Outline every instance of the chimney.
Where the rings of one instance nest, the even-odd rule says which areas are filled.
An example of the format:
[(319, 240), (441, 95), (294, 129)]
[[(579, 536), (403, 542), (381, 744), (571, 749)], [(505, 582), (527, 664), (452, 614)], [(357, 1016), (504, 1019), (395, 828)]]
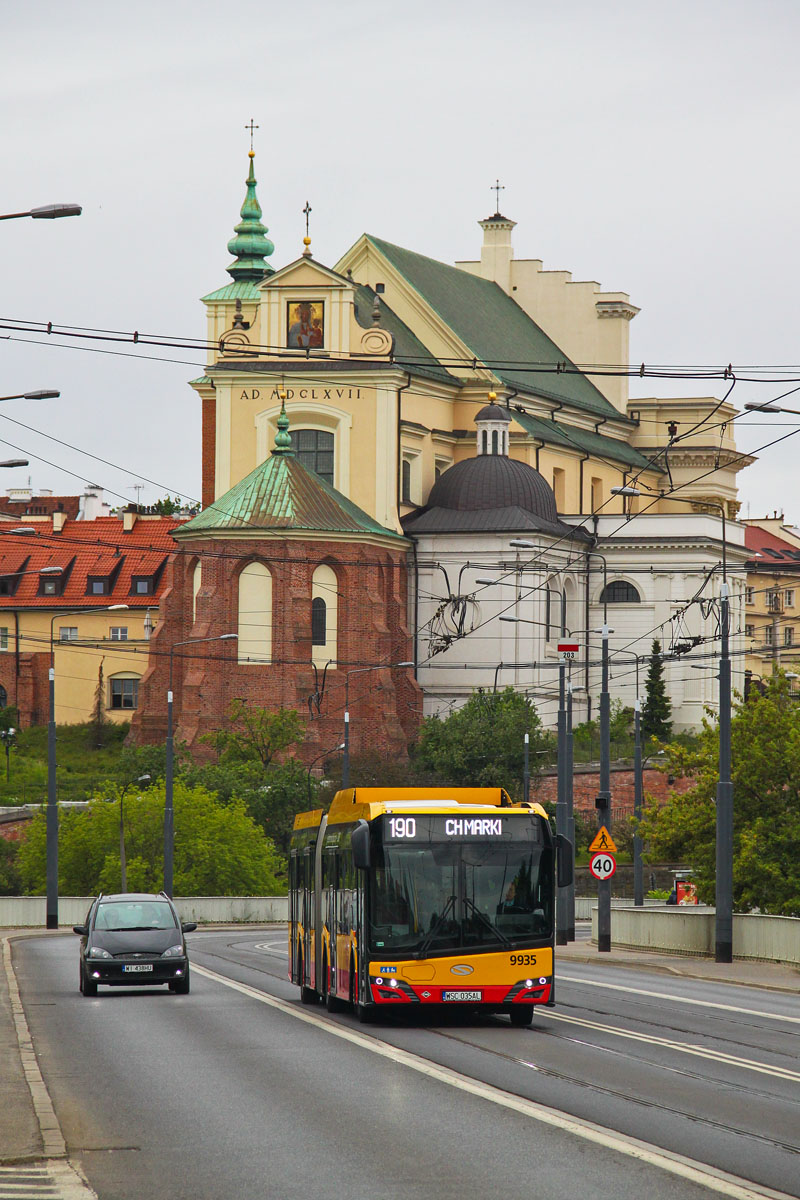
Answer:
[(136, 523), (138, 515), (137, 511), (125, 510), (123, 513), (123, 532), (127, 533), (132, 531)]
[(67, 520), (67, 514), (62, 511), (54, 511), (52, 515), (53, 527), (53, 534), (59, 534), (62, 532)]

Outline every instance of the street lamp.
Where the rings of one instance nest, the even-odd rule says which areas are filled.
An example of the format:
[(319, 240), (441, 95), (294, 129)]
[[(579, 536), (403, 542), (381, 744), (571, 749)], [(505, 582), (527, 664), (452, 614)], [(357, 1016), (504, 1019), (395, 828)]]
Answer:
[(16, 219), (29, 217), (33, 219), (54, 219), (82, 215), (82, 206), (72, 203), (63, 203), (41, 206), (25, 211), (0, 215), (0, 220)]
[(46, 929), (58, 929), (58, 816), (56, 786), (56, 747), (55, 692), (54, 625), (56, 619), (92, 612), (128, 609), (128, 604), (117, 604), (98, 608), (74, 610), (53, 614), (50, 623), (49, 707), (48, 740), (48, 778), (46, 824)]
[[(733, 960), (733, 783), (731, 777), (731, 663), (729, 651), (730, 622), (729, 601), (729, 586), (727, 580), (727, 548), (725, 507), (722, 503), (704, 499), (695, 500), (668, 495), (666, 499), (688, 504), (697, 504), (719, 510), (722, 527), (722, 583), (720, 591), (720, 625), (721, 645), (719, 665), (719, 776), (716, 797), (715, 962), (730, 964)], [(614, 491), (625, 490), (626, 494), (642, 494), (636, 489), (610, 489)], [(762, 407), (760, 411), (782, 411), (778, 409), (768, 410)]]
[(174, 771), (173, 706), (173, 656), (175, 649), (181, 646), (201, 644), (223, 640), (234, 640), (238, 638), (238, 633), (228, 633), (212, 637), (196, 639), (188, 639), (173, 643), (169, 653), (169, 678), (167, 698), (167, 729), (165, 767), (164, 861), (164, 890), (168, 896), (172, 897), (173, 887), (174, 833), (173, 781)]
[(42, 399), (59, 398), (61, 394), (60, 391), (51, 389), (44, 389), (8, 395), (0, 397), (0, 402), (17, 399), (34, 399), (32, 400)]
[(134, 783), (138, 784), (149, 783), (151, 779), (150, 774), (144, 774), (135, 780), (125, 784), (120, 795), (120, 826), (119, 826), (120, 838), (121, 893), (125, 893), (127, 889), (126, 859), (124, 833), (124, 818), (123, 807), (124, 797), (127, 791)]
[(10, 779), (10, 752), (12, 748), (16, 746), (16, 736), (17, 730), (13, 727), (9, 727), (8, 729), (0, 730), (0, 739), (4, 745), (7, 767), (7, 784)]
[(392, 664), (378, 664), (368, 667), (351, 669), (345, 673), (345, 697), (342, 784), (343, 789), (349, 787), (349, 727), (350, 723), (349, 704), (349, 688), (350, 676), (378, 670), (391, 670), (403, 668), (414, 667), (415, 663), (410, 660)]
[(323, 751), (314, 758), (309, 765), (307, 772), (307, 784), (309, 805), (312, 801), (311, 790), (311, 773), (314, 766), (317, 762), (329, 755), (344, 750), (345, 746), (344, 741), (336, 746), (328, 750)]

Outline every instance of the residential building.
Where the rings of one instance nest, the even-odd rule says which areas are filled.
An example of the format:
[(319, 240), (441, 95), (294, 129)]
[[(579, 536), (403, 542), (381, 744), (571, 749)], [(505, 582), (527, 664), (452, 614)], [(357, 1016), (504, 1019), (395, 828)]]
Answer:
[(745, 520), (745, 539), (749, 554), (744, 612), (747, 680), (748, 687), (780, 668), (792, 674), (800, 675), (800, 535), (776, 516), (772, 518)]
[(25, 517), (25, 524), (0, 527), (0, 706), (13, 705), (19, 709), (21, 725), (44, 724), (49, 718), (49, 670), (51, 655), (55, 671), (55, 714), (58, 724), (87, 722), (95, 706), (98, 686), (102, 688), (103, 710), (109, 721), (129, 721), (139, 705), (139, 682), (146, 671), (150, 653), (150, 635), (159, 623), (159, 607), (166, 585), (165, 569), (176, 548), (171, 534), (180, 523), (176, 518), (140, 516), (134, 509), (117, 516), (81, 520), (68, 518), (64, 511)]

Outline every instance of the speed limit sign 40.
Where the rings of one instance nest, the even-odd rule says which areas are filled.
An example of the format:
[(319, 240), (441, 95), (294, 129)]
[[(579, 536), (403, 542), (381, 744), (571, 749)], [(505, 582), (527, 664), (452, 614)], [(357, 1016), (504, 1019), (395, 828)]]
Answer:
[(590, 870), (593, 876), (600, 880), (605, 880), (613, 876), (616, 870), (616, 861), (613, 855), (608, 853), (598, 853), (593, 855), (590, 861)]

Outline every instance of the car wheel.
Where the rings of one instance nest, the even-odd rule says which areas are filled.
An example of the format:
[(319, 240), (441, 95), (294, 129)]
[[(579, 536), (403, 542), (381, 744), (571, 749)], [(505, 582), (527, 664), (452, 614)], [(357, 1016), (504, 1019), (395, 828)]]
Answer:
[(509, 1015), (512, 1026), (521, 1028), (531, 1026), (533, 1018), (533, 1008), (528, 1006), (516, 1005), (510, 1009)]
[(81, 990), (84, 997), (93, 997), (97, 995), (98, 986), (95, 981), (89, 979), (85, 971), (82, 971), (82, 985)]

